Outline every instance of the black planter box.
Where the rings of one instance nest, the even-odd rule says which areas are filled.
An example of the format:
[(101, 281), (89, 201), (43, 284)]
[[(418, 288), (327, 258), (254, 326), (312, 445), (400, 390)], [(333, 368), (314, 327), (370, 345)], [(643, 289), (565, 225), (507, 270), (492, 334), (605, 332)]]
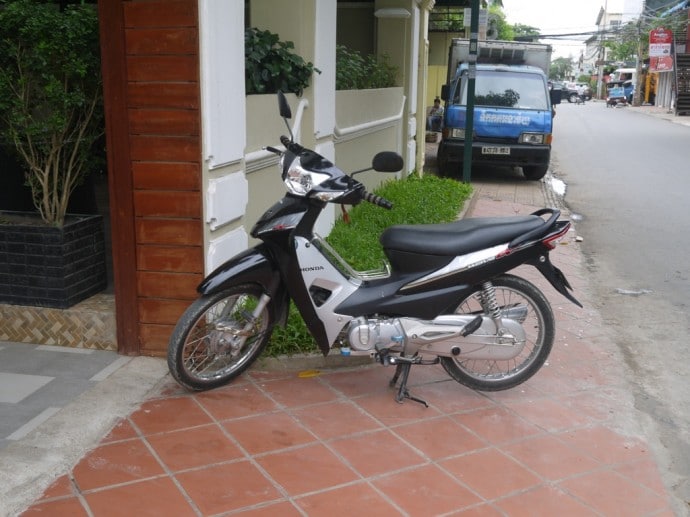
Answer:
[(59, 228), (42, 225), (37, 215), (14, 212), (0, 212), (0, 303), (65, 309), (105, 289), (107, 284), (103, 222), (101, 215), (71, 215), (66, 218), (64, 226)]

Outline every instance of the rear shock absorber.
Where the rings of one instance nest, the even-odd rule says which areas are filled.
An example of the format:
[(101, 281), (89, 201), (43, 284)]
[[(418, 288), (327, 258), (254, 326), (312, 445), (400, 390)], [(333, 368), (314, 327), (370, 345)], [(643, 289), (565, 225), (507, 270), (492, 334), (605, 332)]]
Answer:
[(496, 299), (494, 285), (488, 281), (483, 283), (482, 282), (480, 294), (481, 301), (484, 309), (498, 325), (501, 312)]

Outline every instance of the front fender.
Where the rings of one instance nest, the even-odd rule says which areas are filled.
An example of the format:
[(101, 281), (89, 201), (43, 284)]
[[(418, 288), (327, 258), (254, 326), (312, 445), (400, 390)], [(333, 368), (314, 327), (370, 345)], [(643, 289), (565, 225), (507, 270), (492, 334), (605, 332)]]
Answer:
[(279, 269), (266, 248), (262, 244), (242, 252), (225, 262), (217, 268), (198, 285), (197, 290), (202, 295), (214, 294), (234, 285), (250, 283), (259, 285), (271, 298), (274, 303), (276, 321), (285, 323), (289, 301), (287, 291), (280, 275)]

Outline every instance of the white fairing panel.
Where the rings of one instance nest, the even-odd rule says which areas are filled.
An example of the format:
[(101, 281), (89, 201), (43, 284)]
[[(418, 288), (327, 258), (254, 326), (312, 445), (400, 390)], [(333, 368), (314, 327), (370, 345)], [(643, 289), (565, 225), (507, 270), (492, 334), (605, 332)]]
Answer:
[(342, 329), (352, 318), (347, 315), (338, 314), (334, 312), (335, 308), (357, 290), (359, 282), (349, 279), (322, 254), (318, 248), (302, 237), (297, 237), (295, 241), (296, 253), (304, 283), (308, 290), (312, 287), (317, 287), (332, 292), (325, 302), (318, 307), (311, 301), (319, 318), (324, 324), (329, 342), (332, 345)]

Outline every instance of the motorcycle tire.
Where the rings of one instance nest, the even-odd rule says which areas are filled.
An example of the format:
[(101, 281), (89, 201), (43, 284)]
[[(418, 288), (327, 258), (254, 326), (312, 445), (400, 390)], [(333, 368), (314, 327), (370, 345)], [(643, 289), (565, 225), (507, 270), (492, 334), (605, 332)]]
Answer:
[[(248, 330), (245, 329), (263, 291), (256, 285), (248, 284), (233, 286), (221, 292), (201, 297), (191, 304), (180, 318), (170, 338), (167, 358), (169, 370), (176, 381), (189, 390), (198, 391), (212, 389), (226, 384), (241, 374), (258, 358), (265, 348), (271, 336), (274, 322), (274, 313), (270, 303), (264, 308)], [(247, 337), (242, 344), (237, 343), (238, 336)]]
[[(440, 357), (441, 363), (448, 374), (456, 381), (472, 389), (480, 391), (497, 391), (509, 389), (526, 381), (540, 369), (548, 357), (553, 344), (555, 333), (555, 323), (551, 306), (539, 289), (525, 279), (512, 275), (502, 275), (491, 281), (494, 287), (499, 308), (508, 307), (512, 309), (524, 305), (528, 309), (522, 324), (526, 334), (526, 342), (523, 349), (517, 357), (509, 360), (489, 360), (463, 359), (459, 357)], [(488, 316), (487, 310), (480, 302), (480, 291), (476, 291), (460, 303), (455, 312), (463, 314), (483, 314)]]

